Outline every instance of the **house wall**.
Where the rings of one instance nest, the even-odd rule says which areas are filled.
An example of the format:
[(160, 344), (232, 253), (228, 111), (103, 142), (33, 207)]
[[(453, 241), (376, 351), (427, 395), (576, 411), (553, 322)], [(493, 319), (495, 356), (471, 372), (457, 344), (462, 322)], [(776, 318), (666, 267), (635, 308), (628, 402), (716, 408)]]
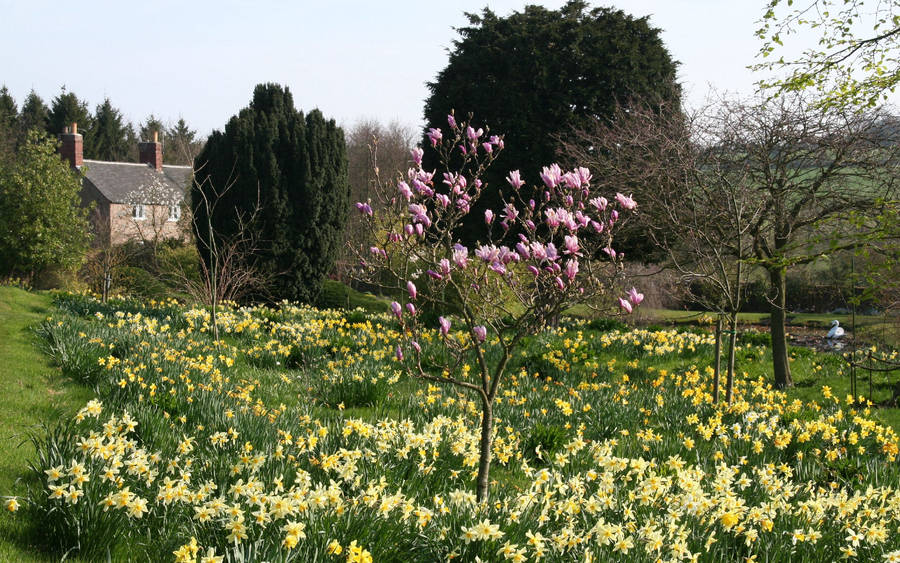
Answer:
[(190, 240), (189, 219), (184, 213), (179, 221), (169, 221), (169, 206), (153, 205), (144, 205), (146, 219), (138, 219), (133, 216), (133, 206), (125, 204), (110, 204), (110, 225), (111, 241), (113, 245), (125, 243), (130, 240), (139, 240), (148, 241), (175, 238), (180, 239), (186, 242)]

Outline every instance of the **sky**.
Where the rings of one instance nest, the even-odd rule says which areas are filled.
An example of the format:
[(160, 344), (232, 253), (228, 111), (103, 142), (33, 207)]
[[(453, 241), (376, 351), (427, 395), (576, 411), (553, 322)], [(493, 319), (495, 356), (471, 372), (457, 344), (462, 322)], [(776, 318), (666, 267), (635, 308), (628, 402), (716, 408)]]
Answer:
[[(428, 83), (444, 67), (458, 27), (466, 26), (465, 12), (479, 12), (487, 5), (500, 16), (521, 10), (526, 4), (540, 4), (556, 10), (564, 1), (488, 0), (275, 1), (255, 0), (108, 2), (85, 0), (70, 2), (0, 0), (4, 23), (0, 41), (0, 84), (5, 84), (20, 105), (32, 88), (49, 104), (63, 86), (88, 102), (92, 110), (107, 97), (135, 125), (151, 113), (169, 123), (181, 117), (202, 134), (223, 128), (229, 118), (249, 103), (255, 84), (275, 81), (291, 88), (297, 108), (307, 111), (316, 107), (345, 127), (368, 118), (420, 128)], [(650, 24), (661, 29), (663, 41), (680, 66), (679, 77), (689, 105), (701, 104), (712, 88), (721, 93), (752, 95), (757, 77), (745, 67), (753, 62), (760, 44), (753, 34), (764, 6), (764, 0), (617, 0), (592, 6), (614, 6), (634, 16), (650, 16)]]

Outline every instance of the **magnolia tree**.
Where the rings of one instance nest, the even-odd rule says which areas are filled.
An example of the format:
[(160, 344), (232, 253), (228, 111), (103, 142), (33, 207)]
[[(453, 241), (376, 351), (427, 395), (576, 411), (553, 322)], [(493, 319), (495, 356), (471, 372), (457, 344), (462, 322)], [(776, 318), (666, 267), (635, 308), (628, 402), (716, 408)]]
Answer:
[[(460, 387), (481, 398), (481, 428), (477, 496), (481, 502), (488, 498), (494, 402), (509, 361), (524, 336), (538, 331), (564, 310), (579, 303), (597, 303), (600, 296), (608, 295), (622, 271), (622, 256), (613, 249), (613, 233), (625, 214), (637, 206), (632, 198), (618, 193), (611, 201), (591, 189), (591, 174), (585, 167), (563, 172), (556, 163), (542, 169), (539, 186), (528, 186), (517, 170), (511, 171), (505, 179), (514, 188), (498, 209), (485, 210), (480, 244), (471, 249), (459, 243), (457, 230), (485, 189), (480, 177), (504, 147), (503, 139), (457, 121), (451, 113), (447, 130), (431, 129), (427, 134), (445, 169), (441, 175), (422, 169), (422, 148), (412, 149), (413, 167), (393, 185), (377, 184), (373, 194), (378, 200), (355, 203), (376, 245), (357, 249), (363, 280), (390, 287), (405, 298), (390, 304), (401, 328), (402, 338), (395, 355), (413, 377)], [(420, 343), (426, 330), (420, 310), (424, 305), (445, 315), (438, 317), (438, 327), (443, 354), (425, 354)], [(627, 313), (640, 303), (644, 296), (633, 289), (617, 302)], [(474, 362), (476, 370), (462, 369), (467, 362)]]

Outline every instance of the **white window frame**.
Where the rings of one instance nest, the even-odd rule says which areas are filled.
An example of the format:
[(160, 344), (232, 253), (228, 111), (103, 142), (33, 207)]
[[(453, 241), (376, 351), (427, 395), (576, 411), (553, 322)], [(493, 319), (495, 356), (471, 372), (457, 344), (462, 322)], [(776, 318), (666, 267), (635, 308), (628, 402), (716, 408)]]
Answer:
[(133, 207), (133, 219), (141, 221), (146, 219), (146, 210), (144, 204), (135, 204)]
[(169, 214), (168, 221), (175, 222), (180, 220), (182, 214), (180, 205), (169, 205)]

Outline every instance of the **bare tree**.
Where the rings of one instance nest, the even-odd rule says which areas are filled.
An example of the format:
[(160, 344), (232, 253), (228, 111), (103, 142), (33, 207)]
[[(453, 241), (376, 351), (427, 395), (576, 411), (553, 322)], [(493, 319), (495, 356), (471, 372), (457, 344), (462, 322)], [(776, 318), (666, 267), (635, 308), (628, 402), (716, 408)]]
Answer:
[[(653, 112), (620, 113), (619, 120), (582, 136), (581, 149), (593, 155), (603, 178), (612, 185), (633, 188), (639, 201), (660, 202), (660, 206), (643, 205), (643, 223), (650, 234), (665, 243), (669, 232), (693, 257), (691, 271), (701, 264), (716, 263), (715, 248), (724, 250), (732, 263), (731, 276), (724, 276), (725, 268), (717, 267), (719, 283), (731, 278), (730, 290), (720, 286), (720, 296), (740, 295), (741, 275), (745, 263), (761, 267), (768, 276), (774, 375), (777, 387), (792, 386), (786, 335), (786, 275), (789, 267), (810, 263), (837, 250), (857, 248), (878, 237), (887, 226), (880, 211), (896, 191), (898, 141), (895, 129), (883, 127), (884, 113), (875, 109), (867, 113), (833, 110), (825, 114), (809, 105), (801, 96), (761, 101), (721, 101), (701, 116), (688, 117), (680, 124), (649, 125)], [(853, 212), (860, 218), (852, 231), (843, 228)], [(692, 239), (681, 240), (673, 235), (686, 232)], [(625, 153), (628, 166), (616, 163)], [(624, 125), (644, 120), (641, 126)], [(712, 280), (708, 275), (697, 272), (703, 279)]]
[[(348, 174), (351, 190), (351, 201), (369, 201), (375, 198), (374, 187), (380, 178), (393, 178), (407, 170), (411, 161), (410, 152), (418, 139), (415, 130), (396, 121), (384, 125), (375, 119), (361, 119), (347, 130), (346, 136), (348, 163)], [(367, 247), (370, 241), (362, 218), (354, 214), (349, 215), (344, 235), (349, 244), (344, 244), (344, 251), (337, 261), (336, 268), (339, 277), (346, 282), (353, 282), (349, 270), (355, 261), (349, 247)]]
[(211, 323), (214, 339), (219, 340), (218, 310), (222, 301), (237, 301), (249, 294), (264, 292), (267, 284), (275, 275), (266, 273), (257, 265), (257, 253), (262, 247), (256, 222), (262, 209), (259, 189), (255, 204), (249, 214), (235, 211), (237, 227), (230, 236), (224, 236), (213, 229), (213, 215), (224, 212), (217, 207), (234, 184), (231, 180), (223, 187), (217, 188), (208, 177), (202, 184), (195, 184), (193, 192), (196, 200), (193, 204), (192, 225), (200, 254), (200, 280), (194, 279), (185, 272), (176, 270), (172, 273), (180, 280), (191, 296), (210, 308)]
[[(609, 123), (596, 123), (592, 129), (578, 131), (565, 144), (565, 153), (576, 160), (589, 163), (597, 170), (598, 183), (607, 189), (636, 191), (641, 205), (637, 227), (667, 255), (666, 266), (677, 273), (682, 284), (694, 301), (726, 318), (729, 326), (728, 366), (726, 400), (731, 402), (738, 317), (750, 271), (746, 261), (752, 254), (750, 227), (762, 211), (761, 203), (744, 187), (748, 172), (745, 163), (733, 162), (725, 147), (715, 143), (715, 131), (706, 111), (687, 113), (676, 107), (635, 102), (628, 106), (620, 106)], [(715, 402), (719, 400), (719, 364), (717, 355), (713, 394)]]

